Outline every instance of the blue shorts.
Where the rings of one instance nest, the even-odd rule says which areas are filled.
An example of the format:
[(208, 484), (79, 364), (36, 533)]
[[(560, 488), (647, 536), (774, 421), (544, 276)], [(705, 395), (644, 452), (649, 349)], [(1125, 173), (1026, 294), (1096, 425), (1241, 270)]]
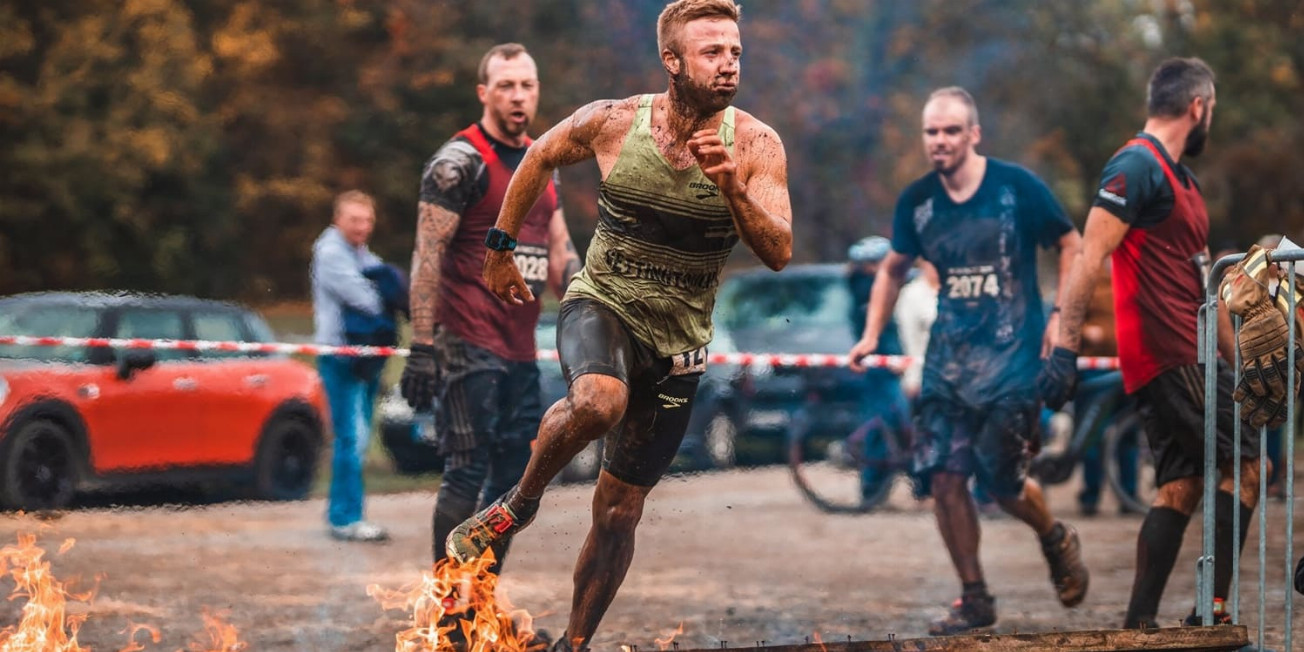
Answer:
[(979, 485), (994, 497), (1016, 497), (1022, 492), (1031, 460), (1039, 446), (1039, 400), (1030, 396), (1017, 396), (997, 400), (980, 407), (963, 406), (953, 401), (932, 397), (922, 399), (915, 415), (914, 466), (917, 496), (924, 497), (931, 494), (931, 476), (938, 472), (949, 472), (967, 477), (975, 476)]

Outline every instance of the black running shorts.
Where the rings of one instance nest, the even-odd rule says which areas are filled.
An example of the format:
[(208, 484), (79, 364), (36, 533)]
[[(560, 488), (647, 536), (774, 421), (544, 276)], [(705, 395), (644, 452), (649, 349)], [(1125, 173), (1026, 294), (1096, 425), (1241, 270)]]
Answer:
[(569, 384), (584, 374), (599, 374), (618, 378), (628, 386), (629, 396), (625, 417), (604, 439), (603, 469), (621, 481), (638, 486), (653, 487), (665, 473), (677, 453), (687, 428), (694, 398), (704, 365), (675, 365), (671, 358), (659, 357), (651, 347), (636, 339), (616, 314), (600, 302), (588, 299), (572, 299), (563, 303), (559, 311), (557, 336), (559, 355), (564, 376)]
[[(1156, 481), (1161, 486), (1178, 478), (1203, 476), (1205, 408), (1205, 374), (1203, 365), (1186, 365), (1167, 369), (1137, 391), (1138, 405), (1155, 463)], [(1234, 375), (1228, 364), (1219, 358), (1217, 372), (1216, 451), (1218, 466), (1224, 466), (1235, 460), (1234, 417), (1232, 396), (1234, 389)], [(1243, 422), (1239, 458), (1256, 460), (1259, 456), (1259, 430)]]
[(1015, 497), (1022, 493), (1035, 444), (1039, 441), (1040, 402), (1032, 396), (1000, 399), (979, 408), (964, 406), (954, 401), (935, 397), (926, 397), (920, 402), (915, 419), (914, 467), (917, 496), (924, 497), (931, 494), (931, 475), (938, 472), (949, 472), (967, 477), (974, 475), (981, 486), (994, 497)]

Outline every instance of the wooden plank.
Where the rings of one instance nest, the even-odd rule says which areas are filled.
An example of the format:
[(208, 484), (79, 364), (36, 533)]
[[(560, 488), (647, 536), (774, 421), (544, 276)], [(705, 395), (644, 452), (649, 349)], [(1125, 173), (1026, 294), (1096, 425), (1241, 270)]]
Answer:
[(1025, 652), (1054, 650), (1072, 652), (1137, 652), (1153, 650), (1227, 652), (1237, 650), (1249, 644), (1247, 628), (1241, 625), (1168, 628), (1144, 630), (1110, 630), (1055, 632), (1035, 634), (985, 634), (917, 639), (898, 639), (882, 641), (849, 641), (755, 647), (727, 647), (680, 651), (685, 652), (728, 652), (732, 650), (759, 650), (763, 652)]

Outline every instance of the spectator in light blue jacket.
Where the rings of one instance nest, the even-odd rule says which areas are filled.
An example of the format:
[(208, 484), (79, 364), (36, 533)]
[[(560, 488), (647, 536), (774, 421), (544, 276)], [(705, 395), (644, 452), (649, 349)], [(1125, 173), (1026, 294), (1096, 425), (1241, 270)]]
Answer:
[[(333, 222), (314, 243), (311, 272), (316, 343), (331, 345), (348, 344), (345, 334), (344, 316), (347, 311), (379, 316), (385, 311), (382, 297), (374, 284), (363, 275), (363, 270), (382, 265), (382, 261), (370, 252), (366, 246), (375, 226), (374, 200), (362, 191), (351, 190), (335, 198)], [(379, 379), (379, 367), (373, 367), (360, 375), (353, 359), (343, 356), (323, 355), (318, 358), (319, 370), (328, 398), (334, 437), (328, 512), (330, 535), (339, 540), (373, 542), (387, 540), (388, 534), (383, 528), (363, 520), (364, 491), (362, 464), (370, 436), (373, 410)]]

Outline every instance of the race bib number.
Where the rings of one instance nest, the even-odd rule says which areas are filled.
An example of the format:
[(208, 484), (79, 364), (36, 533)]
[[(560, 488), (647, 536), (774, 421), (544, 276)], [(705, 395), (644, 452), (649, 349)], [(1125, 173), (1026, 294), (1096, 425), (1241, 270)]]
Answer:
[(951, 299), (974, 299), (984, 297), (997, 297), (1001, 295), (1000, 279), (993, 266), (981, 266), (978, 267), (952, 268), (945, 279), (947, 297)]
[(672, 363), (672, 368), (669, 373), (670, 376), (678, 376), (704, 373), (706, 369), (707, 350), (703, 347), (696, 350), (682, 353), (671, 356)]
[(531, 291), (537, 298), (545, 291), (549, 268), (548, 250), (545, 246), (518, 244), (514, 254), (515, 263), (524, 280), (530, 287)]

